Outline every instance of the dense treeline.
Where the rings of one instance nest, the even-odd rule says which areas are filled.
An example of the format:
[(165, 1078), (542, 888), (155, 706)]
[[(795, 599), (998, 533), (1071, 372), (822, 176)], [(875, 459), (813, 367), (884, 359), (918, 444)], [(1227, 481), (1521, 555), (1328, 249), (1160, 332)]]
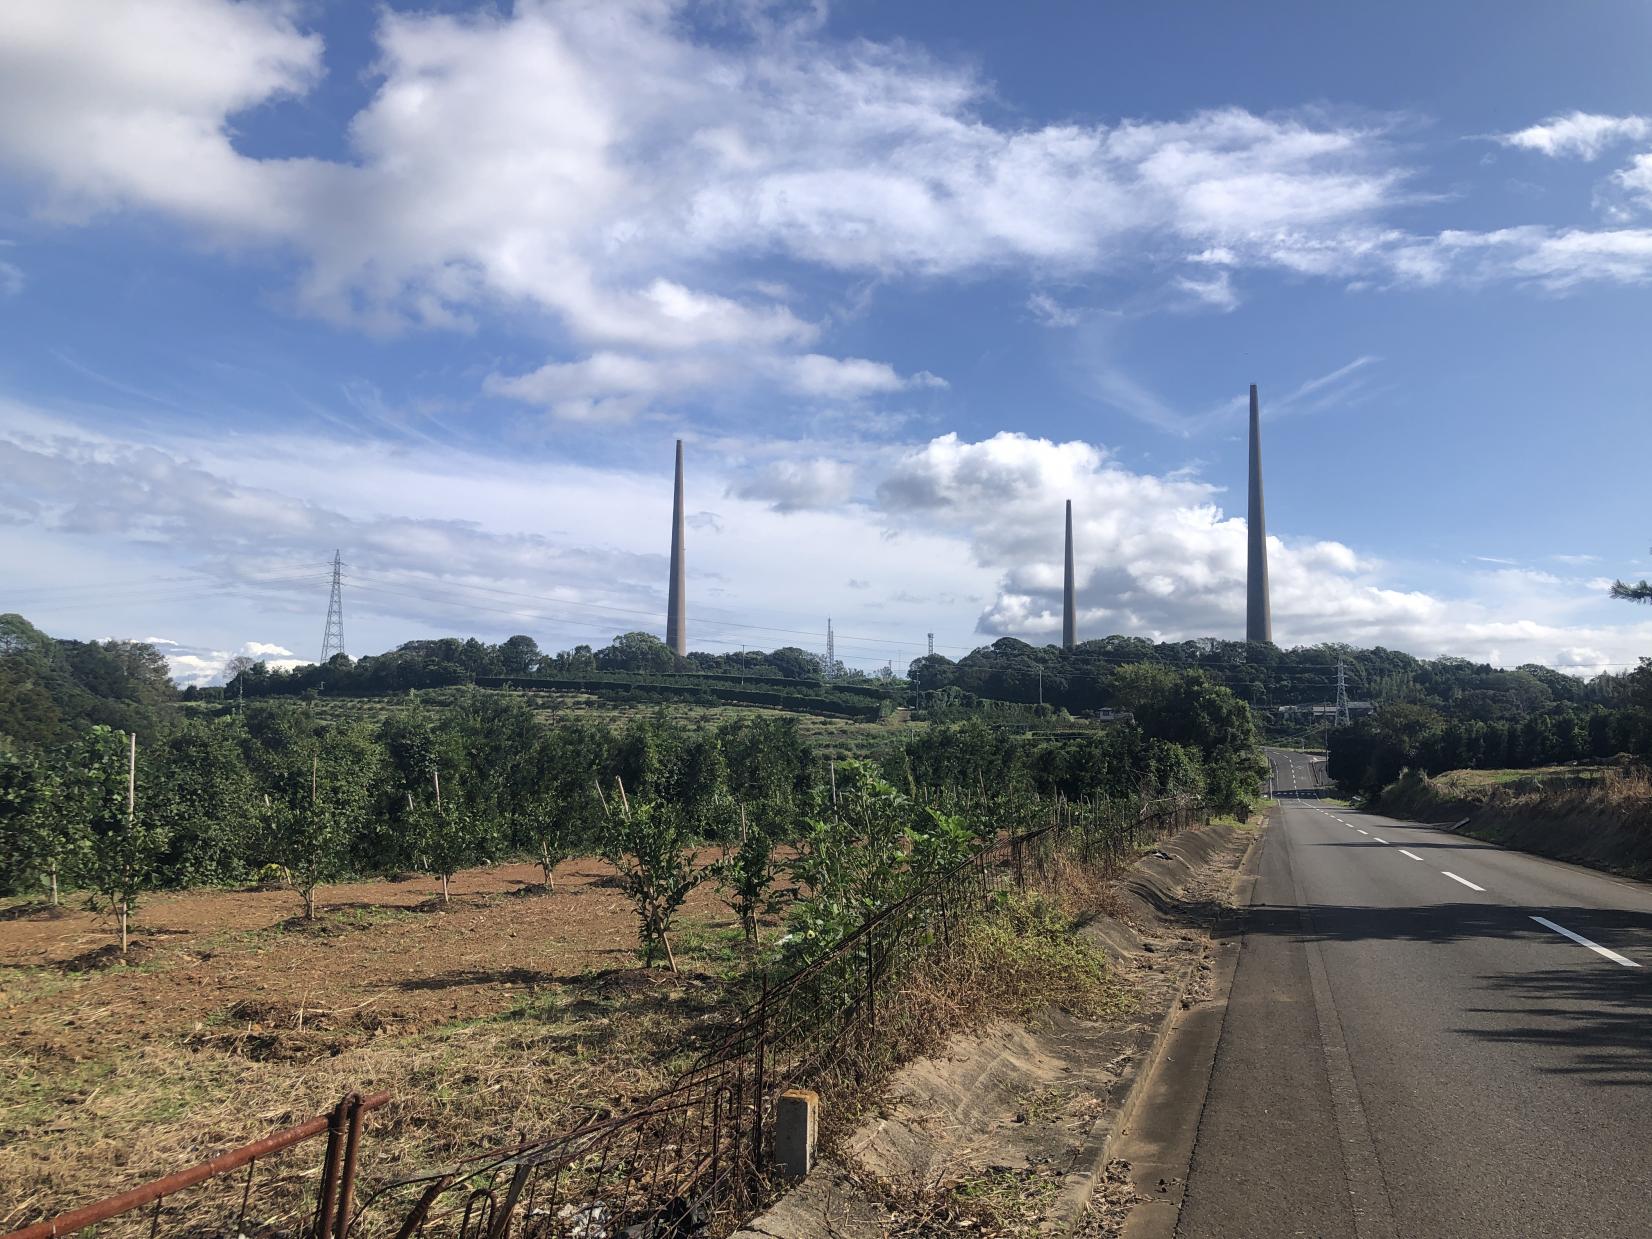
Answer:
[[(360, 695), (456, 685), (488, 678), (519, 681), (537, 677), (574, 680), (613, 676), (638, 682), (696, 678), (822, 687), (825, 660), (797, 647), (785, 647), (769, 652), (755, 650), (729, 655), (694, 652), (680, 658), (651, 633), (633, 632), (619, 635), (607, 646), (596, 649), (584, 644), (558, 653), (543, 653), (531, 636), (517, 635), (495, 645), (469, 637), (408, 641), (394, 650), (353, 660), (346, 655), (336, 655), (326, 663), (280, 670), (246, 659), (236, 665), (223, 693), (229, 696), (295, 695), (310, 692)], [(867, 691), (871, 677), (839, 666), (830, 683), (835, 691)]]
[(1613, 706), (1567, 702), (1550, 703), (1517, 719), (1448, 718), (1427, 707), (1403, 703), (1385, 704), (1372, 716), (1330, 733), (1328, 774), (1347, 790), (1374, 794), (1409, 768), (1433, 775), (1456, 769), (1528, 768), (1584, 760), (1604, 760), (1623, 754), (1652, 759), (1652, 660), (1644, 660), (1638, 670), (1617, 679)]
[[(470, 689), (437, 711), (414, 697), (376, 722), (324, 720), (308, 703), (257, 701), (181, 722), (157, 740), (139, 745), (133, 825), (149, 885), (247, 882), (266, 865), (279, 865), (309, 904), (316, 886), (347, 874), (421, 870), (444, 878), (464, 866), (510, 855), (533, 855), (549, 868), (574, 851), (599, 849), (613, 819), (604, 788), (668, 807), (686, 837), (727, 841), (743, 826), (790, 838), (828, 796), (832, 773), (803, 741), (793, 719), (752, 716), (697, 730), (642, 716), (623, 726), (541, 722), (518, 697)], [(1226, 811), (1247, 809), (1260, 774), (1258, 753), (1245, 706), (1201, 676), (1144, 667), (1132, 689), (1138, 724), (1049, 739), (998, 732), (978, 723), (918, 733), (885, 757), (883, 776), (915, 797), (942, 790), (1084, 797), (1146, 794), (1196, 796)], [(87, 823), (126, 820), (124, 738), (95, 725), (68, 742), (0, 752), (0, 883), (14, 891), (83, 883), (97, 842)]]
[(1334, 702), (1337, 661), (1343, 661), (1351, 698), (1423, 706), (1452, 717), (1493, 723), (1519, 720), (1555, 704), (1610, 705), (1622, 700), (1627, 692), (1624, 675), (1603, 675), (1587, 680), (1533, 664), (1506, 671), (1456, 658), (1425, 660), (1384, 648), (1363, 649), (1331, 644), (1285, 650), (1271, 645), (1209, 639), (1167, 643), (1115, 636), (1081, 643), (1071, 650), (1002, 638), (955, 661), (938, 654), (913, 661), (908, 677), (916, 704), (969, 707), (985, 700), (1044, 704), (1077, 714), (1119, 705), (1113, 685), (1120, 668), (1143, 663), (1202, 671), (1256, 708)]

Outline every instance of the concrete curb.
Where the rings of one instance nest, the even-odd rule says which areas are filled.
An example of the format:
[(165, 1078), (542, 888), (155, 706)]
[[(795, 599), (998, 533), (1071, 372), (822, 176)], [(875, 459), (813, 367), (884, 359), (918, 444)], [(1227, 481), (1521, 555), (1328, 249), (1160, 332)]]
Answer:
[[(1208, 936), (1197, 957), (1187, 965), (1178, 981), (1172, 999), (1156, 1027), (1137, 1042), (1137, 1051), (1121, 1082), (1117, 1103), (1098, 1117), (1041, 1226), (1043, 1234), (1069, 1235), (1082, 1223), (1099, 1184), (1103, 1181), (1114, 1145), (1135, 1118), (1165, 1050), (1177, 1028), (1190, 983), (1211, 952)], [(1248, 871), (1266, 830), (1252, 839), (1234, 874), (1233, 889), (1237, 897), (1241, 885), (1253, 885), (1256, 877)], [(1212, 933), (1225, 925), (1227, 915), (1212, 927)], [(1243, 905), (1235, 910), (1243, 915)]]

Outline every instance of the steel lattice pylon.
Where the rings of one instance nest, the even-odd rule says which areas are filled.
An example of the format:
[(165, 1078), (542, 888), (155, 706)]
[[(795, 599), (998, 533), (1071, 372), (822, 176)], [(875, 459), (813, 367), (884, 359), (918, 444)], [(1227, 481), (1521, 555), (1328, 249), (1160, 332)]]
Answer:
[(340, 550), (336, 550), (332, 566), (331, 594), (325, 627), (320, 663), (325, 664), (333, 655), (345, 653), (343, 630), (341, 582), (343, 565)]

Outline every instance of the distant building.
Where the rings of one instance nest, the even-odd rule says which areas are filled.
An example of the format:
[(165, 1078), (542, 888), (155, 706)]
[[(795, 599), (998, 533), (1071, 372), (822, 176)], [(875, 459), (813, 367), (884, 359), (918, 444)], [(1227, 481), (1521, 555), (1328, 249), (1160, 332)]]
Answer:
[[(1334, 720), (1338, 709), (1334, 704), (1275, 705), (1274, 709), (1281, 721), (1297, 723)], [(1358, 718), (1373, 714), (1376, 708), (1375, 704), (1367, 701), (1348, 701), (1348, 711), (1350, 718)]]
[(1132, 711), (1109, 708), (1102, 708), (1095, 711), (1094, 717), (1098, 722), (1110, 724), (1127, 724), (1135, 722)]

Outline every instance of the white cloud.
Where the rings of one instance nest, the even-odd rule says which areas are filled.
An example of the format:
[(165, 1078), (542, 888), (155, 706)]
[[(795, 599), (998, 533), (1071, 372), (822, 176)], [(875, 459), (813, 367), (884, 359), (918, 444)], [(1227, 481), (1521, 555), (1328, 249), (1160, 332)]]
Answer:
[(1652, 282), (1652, 229), (1556, 230), (1530, 225), (1485, 232), (1445, 231), (1428, 246), (1432, 271), (1422, 276), (1419, 282), (1435, 282), (1448, 272), (1458, 278), (1482, 281), (1511, 279), (1531, 283), (1551, 291), (1564, 292), (1589, 281), (1636, 285)]
[(736, 486), (733, 492), (740, 498), (768, 503), (775, 511), (786, 513), (810, 509), (831, 509), (847, 503), (853, 496), (855, 471), (847, 462), (822, 458), (773, 461), (758, 468)]
[(889, 364), (858, 358), (835, 358), (819, 354), (808, 354), (786, 359), (781, 366), (784, 381), (797, 392), (810, 396), (849, 399), (871, 394), (888, 393), (917, 388), (946, 388), (946, 381), (926, 371), (910, 376), (901, 376)]
[(287, 235), (304, 224), (306, 189), (321, 166), (309, 160), (250, 160), (233, 149), (229, 117), (270, 100), (303, 93), (317, 80), (321, 67), (321, 39), (297, 31), (284, 4), (211, 0), (155, 0), (113, 4), (95, 0), (22, 0), (8, 5), (0, 46), (0, 76), (9, 105), (0, 110), (0, 156), (42, 184), (49, 212), (71, 218), (123, 205), (157, 208), (214, 228), (267, 236)]
[[(1627, 202), (1628, 207), (1645, 211), (1652, 210), (1652, 152), (1645, 152), (1635, 155), (1629, 165), (1613, 173), (1608, 179), (1613, 190)], [(1609, 206), (1609, 213), (1620, 220), (1628, 217), (1631, 211), (1625, 207)]]
[(11, 297), (19, 295), (23, 290), (27, 282), (23, 271), (16, 265), (8, 261), (0, 260), (0, 297)]
[(155, 646), (167, 661), (172, 678), (180, 685), (201, 687), (223, 683), (228, 676), (228, 665), (236, 656), (253, 658), (276, 670), (287, 670), (304, 665), (308, 660), (296, 657), (292, 651), (276, 643), (253, 641), (244, 642), (236, 651), (216, 650), (192, 647), (164, 638), (149, 637), (142, 639), (148, 644)]
[(512, 377), (493, 375), (486, 382), (487, 391), (546, 406), (559, 417), (582, 421), (612, 421), (629, 419), (648, 403), (707, 387), (726, 378), (725, 368), (708, 359), (673, 357), (659, 359), (602, 351), (577, 361), (549, 363), (528, 374)]
[(1239, 298), (1232, 288), (1229, 271), (1221, 270), (1213, 276), (1204, 279), (1187, 276), (1177, 277), (1176, 286), (1200, 304), (1225, 312), (1235, 309), (1239, 306)]
[[(8, 567), (21, 583), (42, 583), (83, 554), (118, 555), (133, 574), (149, 556), (188, 567), (200, 580), (128, 599), (120, 595), (55, 606), (37, 617), (52, 631), (169, 632), (176, 674), (204, 683), (235, 650), (280, 660), (316, 641), (326, 601), (325, 555), (344, 547), (348, 649), (363, 654), (421, 635), (531, 633), (553, 649), (661, 624), (671, 486), (669, 449), (639, 469), (476, 457), (448, 447), (419, 445), (391, 455), (372, 443), (245, 437), (214, 443), (136, 443), (101, 435), (9, 405), (0, 442), (0, 502), (31, 513), (8, 530)], [(1004, 633), (1049, 640), (1060, 631), (1061, 501), (1073, 498), (1083, 634), (1122, 632), (1168, 639), (1242, 632), (1246, 533), (1211, 484), (1185, 475), (1156, 476), (1124, 468), (1100, 446), (1003, 433), (974, 443), (951, 434), (879, 453), (837, 455), (825, 444), (795, 458), (744, 459), (700, 444), (689, 463), (689, 503), (699, 516), (689, 543), (691, 638), (702, 648), (821, 643), (828, 612), (866, 666), (916, 656), (928, 631), (949, 651)], [(1629, 662), (1652, 641), (1652, 625), (1631, 608), (1612, 608), (1592, 581), (1499, 565), (1468, 573), (1451, 568), (1452, 597), (1394, 585), (1391, 569), (1343, 543), (1286, 532), (1269, 540), (1276, 630), (1285, 644), (1336, 641), (1515, 662)], [(274, 564), (308, 563), (295, 577), (272, 575)], [(257, 471), (257, 488), (235, 480)]]
[(1641, 116), (1614, 116), (1574, 111), (1568, 114), (1557, 115), (1521, 130), (1498, 135), (1497, 140), (1505, 145), (1535, 151), (1550, 157), (1574, 156), (1587, 160), (1594, 160), (1609, 146), (1622, 142), (1640, 140), (1652, 133), (1652, 122)]
[(1076, 311), (1062, 305), (1047, 293), (1035, 292), (1028, 297), (1027, 306), (1037, 320), (1047, 327), (1064, 328), (1076, 326), (1082, 321), (1080, 316)]
[(491, 375), (484, 384), (488, 392), (543, 406), (567, 421), (627, 421), (648, 406), (681, 402), (713, 393), (723, 396), (764, 385), (824, 402), (852, 402), (874, 396), (925, 388), (946, 388), (945, 380), (925, 371), (905, 377), (886, 363), (859, 358), (838, 358), (815, 353), (790, 355), (763, 353), (743, 356), (706, 352), (684, 356), (647, 357), (602, 350), (578, 361), (549, 363), (522, 376)]

